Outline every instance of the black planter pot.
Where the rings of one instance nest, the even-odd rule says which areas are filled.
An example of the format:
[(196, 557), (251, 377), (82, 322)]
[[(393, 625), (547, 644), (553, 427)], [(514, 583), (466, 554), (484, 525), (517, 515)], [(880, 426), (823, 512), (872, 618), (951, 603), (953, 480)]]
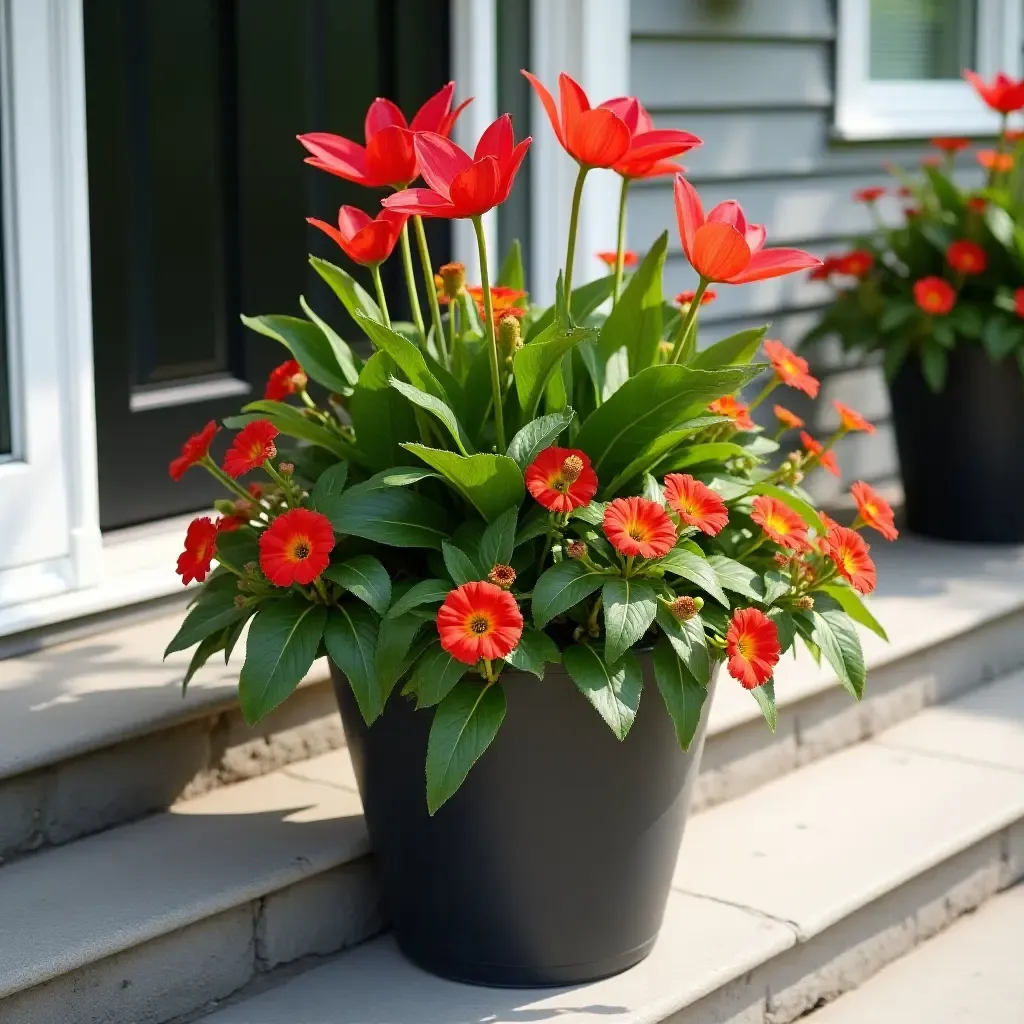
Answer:
[(703, 744), (715, 680), (711, 682), (699, 729), (688, 754), (681, 751), (654, 679), (650, 655), (642, 655), (646, 687), (628, 739), (620, 743), (561, 668), (550, 668), (544, 680), (506, 668), (502, 675), (508, 711), (495, 741), (470, 772), (461, 789), (431, 818), (426, 808), (424, 766), (431, 715), (396, 694), (372, 728), (365, 727), (346, 680), (332, 664), (334, 681), (382, 884), (384, 905), (404, 954), (427, 970), (455, 980), (495, 986), (530, 987), (579, 983), (621, 972), (642, 960), (650, 951), (660, 928)]
[(993, 363), (980, 345), (960, 342), (950, 355), (946, 390), (936, 395), (927, 387), (917, 358), (907, 359), (889, 386), (895, 432), (905, 495), (906, 529), (926, 536), (959, 542), (1024, 543), (1024, 380), (1015, 359)]

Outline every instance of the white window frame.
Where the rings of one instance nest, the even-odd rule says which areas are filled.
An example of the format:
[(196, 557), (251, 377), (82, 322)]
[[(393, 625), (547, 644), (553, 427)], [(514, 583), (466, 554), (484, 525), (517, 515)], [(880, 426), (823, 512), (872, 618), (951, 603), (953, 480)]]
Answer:
[[(938, 135), (993, 135), (999, 130), (999, 116), (987, 108), (966, 81), (873, 81), (869, 78), (870, 0), (839, 0), (836, 51), (835, 133), (841, 138), (852, 140), (923, 138)], [(1022, 17), (1020, 0), (978, 0), (977, 54), (974, 69), (987, 80), (999, 70), (1016, 77), (1021, 69)]]

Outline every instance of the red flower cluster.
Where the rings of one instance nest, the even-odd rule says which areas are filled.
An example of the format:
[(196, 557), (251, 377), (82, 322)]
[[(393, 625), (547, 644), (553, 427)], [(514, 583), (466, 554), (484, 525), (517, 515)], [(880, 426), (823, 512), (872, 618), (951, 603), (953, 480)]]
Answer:
[(296, 360), (290, 359), (276, 367), (271, 373), (266, 384), (264, 398), (269, 400), (280, 401), (305, 389), (307, 382), (307, 377)]
[(541, 451), (525, 472), (525, 483), (528, 491), (540, 504), (549, 510), (566, 514), (589, 503), (597, 492), (598, 479), (585, 452), (575, 449), (567, 449), (553, 446)]
[[(683, 309), (688, 309), (694, 300), (695, 296), (695, 291), (685, 291), (678, 294), (675, 298), (675, 303)], [(717, 292), (712, 289), (706, 289), (701, 297), (700, 306), (711, 303), (717, 299)]]
[(970, 139), (959, 137), (938, 137), (931, 140), (931, 145), (949, 154), (954, 155), (962, 151), (970, 146)]
[(946, 251), (946, 259), (950, 267), (954, 270), (965, 275), (975, 275), (983, 273), (986, 269), (988, 262), (987, 255), (983, 247), (973, 241), (965, 240), (959, 240), (950, 244)]
[(1007, 173), (1013, 169), (1014, 159), (1012, 154), (989, 149), (979, 150), (976, 155), (977, 161), (984, 169), (996, 173)]
[(732, 616), (726, 636), (727, 669), (730, 675), (741, 683), (744, 688), (752, 690), (768, 682), (772, 678), (773, 670), (782, 655), (776, 625), (760, 610), (753, 608), (738, 609)]
[(267, 420), (256, 420), (243, 428), (236, 436), (224, 459), (223, 468), (228, 475), (235, 478), (261, 466), (276, 455), (274, 440), (280, 431)]
[(203, 430), (190, 436), (182, 446), (181, 454), (169, 464), (169, 474), (175, 482), (179, 481), (187, 470), (207, 457), (211, 443), (219, 428), (217, 423), (211, 419), (206, 425)]
[(338, 211), (338, 228), (316, 218), (307, 218), (308, 222), (325, 233), (355, 262), (364, 266), (376, 266), (388, 259), (397, 243), (408, 214), (385, 209), (374, 218), (356, 207), (342, 206)]
[(935, 276), (930, 276), (917, 280), (913, 286), (914, 299), (919, 308), (929, 315), (947, 315), (953, 308), (956, 301), (956, 293), (950, 284), (943, 279)]
[[(528, 296), (526, 291), (514, 289), (506, 286), (491, 286), (490, 291), (491, 304), (496, 323), (502, 316), (509, 315), (520, 317), (525, 316), (527, 310), (517, 304)], [(474, 301), (481, 316), (485, 315), (484, 296), (482, 286), (467, 286), (465, 291)]]
[(442, 648), (463, 664), (474, 665), (481, 659), (492, 660), (506, 657), (518, 644), (523, 632), (523, 618), (515, 598), (507, 591), (489, 582), (467, 582), (448, 593), (436, 617), (436, 624)]
[(778, 379), (783, 383), (805, 393), (812, 398), (816, 398), (821, 383), (809, 373), (809, 364), (790, 350), (779, 340), (764, 340), (763, 346)]
[(666, 476), (664, 482), (664, 491), (667, 502), (683, 522), (713, 536), (718, 534), (728, 522), (728, 512), (722, 498), (707, 486), (690, 475), (673, 473)]
[(663, 507), (655, 502), (639, 497), (617, 498), (610, 502), (605, 511), (603, 522), (604, 532), (617, 551), (630, 557), (638, 555), (644, 558), (660, 558), (671, 550), (676, 540), (676, 529)]
[(182, 578), (182, 583), (186, 585), (192, 581), (203, 582), (210, 570), (212, 559), (215, 553), (216, 540), (218, 528), (209, 517), (201, 517), (193, 520), (188, 526), (185, 541), (185, 549), (178, 558), (176, 571)]
[(875, 203), (879, 199), (886, 194), (886, 188), (879, 186), (872, 186), (859, 189), (853, 192), (853, 200), (869, 204)]
[(839, 257), (836, 266), (836, 272), (860, 279), (867, 275), (873, 267), (875, 261), (874, 254), (868, 250), (862, 249), (854, 249), (843, 256)]
[(302, 508), (295, 508), (277, 516), (259, 536), (259, 560), (262, 571), (273, 584), (280, 587), (289, 587), (294, 583), (308, 585), (327, 568), (335, 542), (333, 527), (327, 517), (317, 512)]

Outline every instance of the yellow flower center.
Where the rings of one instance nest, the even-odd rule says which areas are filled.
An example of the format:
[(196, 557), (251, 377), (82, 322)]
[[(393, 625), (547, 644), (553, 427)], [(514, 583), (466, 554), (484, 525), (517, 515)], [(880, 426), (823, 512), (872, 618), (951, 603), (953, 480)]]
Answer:
[(467, 619), (466, 628), (468, 634), (479, 636), (485, 635), (490, 632), (492, 628), (492, 624), (489, 618), (485, 615), (481, 613), (474, 613)]
[(287, 551), (287, 556), (290, 560), (297, 561), (305, 560), (310, 554), (312, 550), (312, 543), (308, 536), (298, 535), (290, 539)]

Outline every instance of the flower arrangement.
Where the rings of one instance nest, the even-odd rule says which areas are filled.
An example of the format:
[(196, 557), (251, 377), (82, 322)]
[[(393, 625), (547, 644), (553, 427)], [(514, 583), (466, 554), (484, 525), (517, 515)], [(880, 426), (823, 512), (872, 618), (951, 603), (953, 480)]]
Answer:
[[(889, 167), (900, 183), (892, 190), (877, 185), (855, 191), (853, 199), (869, 206), (876, 231), (856, 240), (849, 252), (829, 256), (810, 275), (835, 286), (834, 298), (804, 341), (835, 334), (846, 349), (881, 350), (887, 375), (893, 377), (908, 358), (919, 360), (926, 383), (935, 393), (945, 389), (950, 352), (959, 344), (982, 346), (994, 362), (1014, 356), (1024, 373), (1024, 182), (1021, 172), (1024, 132), (1008, 128), (1008, 114), (1024, 109), (1024, 83), (1000, 74), (989, 84), (971, 71), (963, 72), (982, 101), (1001, 115), (1002, 125), (994, 147), (980, 149), (975, 156), (986, 176), (979, 188), (963, 189), (952, 178), (955, 157), (970, 147), (969, 139), (945, 137), (931, 140), (936, 153), (923, 159), (920, 174), (909, 174), (899, 167)], [(902, 221), (893, 228), (883, 221), (878, 205), (891, 198), (902, 202)]]
[[(617, 737), (626, 738), (642, 696), (641, 658), (652, 658), (658, 688), (684, 750), (696, 731), (712, 673), (719, 664), (756, 698), (771, 729), (775, 727), (774, 671), (796, 638), (831, 664), (848, 690), (859, 699), (866, 675), (855, 622), (885, 635), (861, 600), (876, 583), (864, 527), (895, 538), (891, 510), (865, 483), (854, 486), (860, 515), (850, 529), (817, 512), (799, 484), (809, 471), (832, 465), (832, 447), (849, 431), (873, 429), (856, 412), (840, 408), (839, 430), (769, 464), (786, 432), (804, 424), (780, 405), (773, 434), (757, 426), (749, 414), (781, 385), (818, 393), (806, 363), (778, 341), (763, 342), (769, 363), (754, 362), (766, 329), (746, 330), (698, 351), (698, 311), (715, 296), (709, 285), (742, 284), (814, 267), (819, 261), (799, 250), (765, 248), (765, 229), (747, 222), (737, 202), (708, 211), (672, 159), (701, 142), (686, 132), (657, 129), (635, 97), (593, 106), (574, 80), (560, 76), (561, 108), (540, 82), (527, 74), (565, 151), (579, 164), (566, 259), (553, 306), (542, 308), (528, 300), (518, 245), (512, 245), (493, 284), (481, 215), (506, 200), (531, 140), (517, 142), (507, 114), (487, 128), (471, 156), (451, 142), (453, 85), (431, 98), (409, 124), (393, 103), (377, 99), (367, 113), (367, 145), (325, 134), (300, 136), (313, 167), (388, 192), (377, 215), (343, 207), (334, 224), (313, 220), (374, 283), (373, 296), (344, 268), (310, 258), (373, 347), (365, 359), (302, 299), (303, 318), (274, 315), (242, 318), (250, 328), (283, 344), (290, 357), (270, 375), (265, 397), (189, 438), (169, 469), (175, 480), (195, 466), (213, 474), (231, 495), (190, 525), (178, 566), (183, 582), (202, 583), (168, 652), (196, 647), (185, 682), (216, 652), (228, 656), (249, 624), (238, 690), (245, 718), (255, 723), (287, 698), (318, 656), (329, 656), (344, 674), (367, 724), (382, 714), (389, 700), (410, 700), (434, 713), (426, 761), (427, 801), (431, 814), (452, 796), (501, 726), (509, 670), (543, 674), (559, 661)], [(668, 233), (632, 260), (624, 246), (625, 198), (634, 178), (675, 174), (675, 207), (682, 247), (698, 276), (693, 290), (666, 303), (661, 292)], [(577, 216), (586, 177), (593, 168), (611, 168), (623, 179), (618, 244), (604, 277), (573, 288)], [(423, 217), (470, 218), (477, 230), (481, 282), (471, 287), (458, 263), (433, 269), (422, 228)], [(392, 322), (378, 269), (400, 247), (413, 320)], [(210, 452), (220, 427), (237, 432), (219, 463)], [(737, 396), (765, 373), (769, 377), (748, 406)], [(410, 224), (421, 256), (422, 282), (414, 274)], [(429, 320), (421, 316), (420, 284), (426, 284)]]

